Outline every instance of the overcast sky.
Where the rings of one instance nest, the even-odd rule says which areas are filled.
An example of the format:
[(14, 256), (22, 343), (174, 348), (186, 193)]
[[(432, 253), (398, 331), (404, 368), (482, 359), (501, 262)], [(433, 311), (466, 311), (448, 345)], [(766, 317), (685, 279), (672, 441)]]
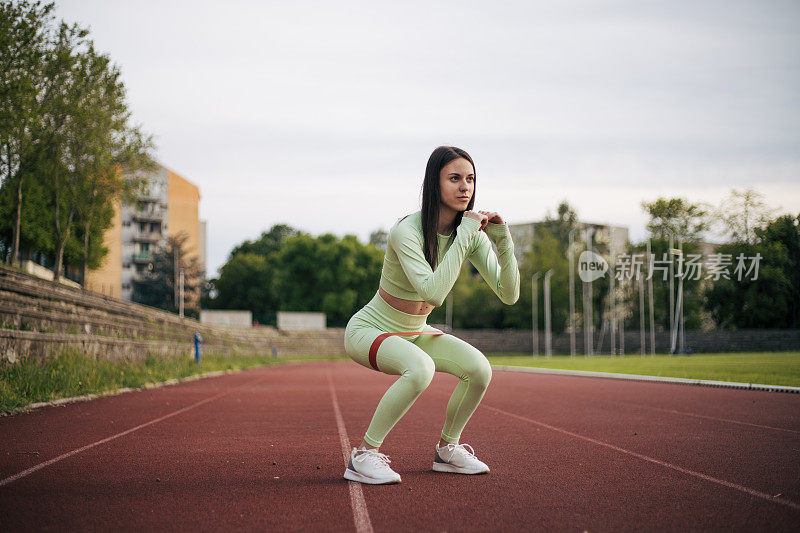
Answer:
[(478, 174), (476, 208), (499, 211), (509, 223), (538, 220), (565, 198), (584, 220), (628, 226), (634, 241), (645, 237), (642, 201), (671, 195), (717, 204), (734, 188), (755, 187), (778, 212), (800, 211), (800, 1), (626, 1), (408, 2), (122, 1), (57, 1), (58, 17), (89, 26), (97, 48), (109, 54), (121, 69), (134, 119), (155, 135), (160, 162), (201, 187), (201, 218), (208, 220), (208, 274), (223, 264), (232, 246), (282, 222), (311, 233), (356, 234), (364, 242), (374, 229), (387, 229), (401, 216), (418, 209), (425, 163), (433, 148), (444, 143), (467, 149), (475, 161)]

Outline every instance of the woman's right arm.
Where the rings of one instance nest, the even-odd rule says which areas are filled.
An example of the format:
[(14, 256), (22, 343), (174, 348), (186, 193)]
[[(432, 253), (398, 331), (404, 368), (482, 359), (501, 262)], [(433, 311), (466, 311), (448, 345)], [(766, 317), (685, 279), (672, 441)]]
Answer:
[(451, 290), (457, 279), (462, 265), (470, 249), (473, 238), (481, 228), (482, 222), (468, 216), (463, 216), (454, 241), (433, 272), (424, 255), (422, 237), (404, 226), (395, 226), (390, 233), (388, 241), (395, 251), (402, 268), (412, 286), (425, 302), (435, 306), (440, 306)]

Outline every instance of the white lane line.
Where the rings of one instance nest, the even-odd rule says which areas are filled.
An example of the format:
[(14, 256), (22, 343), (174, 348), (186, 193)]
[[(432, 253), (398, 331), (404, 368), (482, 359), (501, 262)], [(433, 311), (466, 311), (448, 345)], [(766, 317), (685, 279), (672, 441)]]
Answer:
[[(602, 399), (602, 401), (624, 405), (629, 405), (667, 412), (677, 414), (720, 421), (771, 430), (783, 431), (793, 433), (800, 433), (800, 431), (791, 429), (764, 425), (746, 422), (742, 421), (699, 414), (657, 407), (638, 403), (607, 399)], [(512, 371), (511, 369), (516, 367), (492, 367), (503, 370)], [(560, 373), (561, 371), (556, 372)]]
[(680, 384), (717, 387), (764, 391), (795, 393), (800, 393), (800, 387), (785, 386), (708, 380), (703, 380), (688, 378), (667, 377), (633, 374), (575, 370), (555, 369), (536, 367), (525, 367), (501, 365), (492, 365), (492, 369), (520, 372), (528, 372), (549, 374), (607, 378)]
[(720, 479), (647, 456), (601, 441), (541, 422), (487, 405), (483, 405), (485, 408), (558, 432), (583, 440), (632, 456), (645, 461), (649, 462), (692, 476), (724, 486), (728, 487), (770, 502), (781, 504), (796, 510), (800, 510), (800, 504), (783, 498), (777, 497), (734, 483)]
[(106, 438), (73, 450), (41, 463), (0, 481), (0, 487), (7, 485), (17, 480), (27, 476), (43, 468), (97, 446), (126, 435), (148, 426), (172, 417), (229, 394), (235, 390), (246, 386), (263, 378), (263, 376), (256, 379), (195, 403), (158, 418), (152, 420)]
[(615, 400), (606, 399), (601, 401), (634, 406), (688, 416), (713, 420), (737, 424), (765, 429), (781, 431), (793, 433), (800, 433), (800, 431), (791, 429), (790, 429), (745, 422), (736, 420), (705, 415), (652, 406), (630, 402), (626, 402)]
[[(348, 481), (351, 504), (353, 512), (354, 521), (357, 533), (372, 533), (373, 530), (360, 482)], [(350, 453), (350, 442), (348, 438), (345, 426), (338, 403), (330, 371), (329, 370), (327, 376), (335, 415), (342, 448), (343, 457), (346, 463), (349, 461)]]

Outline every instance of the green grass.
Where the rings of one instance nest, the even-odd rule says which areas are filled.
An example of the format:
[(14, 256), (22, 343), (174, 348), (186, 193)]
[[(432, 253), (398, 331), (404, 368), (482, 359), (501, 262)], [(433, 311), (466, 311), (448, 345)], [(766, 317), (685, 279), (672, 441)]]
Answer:
[[(15, 364), (0, 361), (0, 414), (12, 413), (30, 404), (62, 398), (107, 392), (123, 388), (141, 388), (148, 384), (220, 370), (236, 370), (284, 362), (286, 358), (272, 359), (271, 354), (255, 356), (203, 354), (201, 364), (197, 365), (192, 358), (162, 357), (151, 355), (142, 362), (97, 360), (88, 358), (73, 350), (66, 350), (57, 357), (42, 361), (30, 358)], [(597, 356), (588, 359), (581, 355), (575, 357), (557, 356), (547, 359), (541, 356), (497, 354), (488, 356), (493, 365), (521, 366), (606, 372), (792, 386), (800, 386), (800, 352), (764, 352), (750, 353), (702, 354), (647, 357), (632, 355), (624, 357)]]
[(580, 355), (573, 358), (566, 356), (554, 356), (549, 359), (542, 356), (535, 358), (529, 355), (490, 354), (489, 359), (493, 365), (526, 366), (557, 369), (582, 370), (656, 376), (752, 383), (771, 385), (800, 386), (800, 352), (747, 352), (741, 353), (699, 354), (685, 355), (656, 355), (655, 357), (635, 355), (628, 355), (624, 357), (596, 356), (590, 358)]
[(65, 350), (59, 356), (42, 361), (34, 358), (28, 358), (18, 363), (0, 362), (0, 413), (8, 414), (33, 403), (116, 390), (122, 388), (141, 388), (148, 384), (204, 373), (222, 370), (236, 370), (282, 362), (287, 359), (273, 359), (270, 353), (260, 356), (219, 356), (211, 354), (203, 354), (200, 364), (196, 364), (193, 358), (164, 357), (149, 355), (143, 362), (117, 361), (89, 358), (73, 350)]

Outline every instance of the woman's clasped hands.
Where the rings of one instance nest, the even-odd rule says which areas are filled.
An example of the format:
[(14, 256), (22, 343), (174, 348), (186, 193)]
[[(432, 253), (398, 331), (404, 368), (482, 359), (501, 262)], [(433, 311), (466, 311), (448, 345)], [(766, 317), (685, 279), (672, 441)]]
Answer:
[(482, 210), (478, 211), (465, 211), (463, 216), (471, 218), (480, 222), (481, 225), (480, 230), (484, 230), (488, 223), (503, 224), (504, 222), (501, 216), (497, 212), (485, 211)]

